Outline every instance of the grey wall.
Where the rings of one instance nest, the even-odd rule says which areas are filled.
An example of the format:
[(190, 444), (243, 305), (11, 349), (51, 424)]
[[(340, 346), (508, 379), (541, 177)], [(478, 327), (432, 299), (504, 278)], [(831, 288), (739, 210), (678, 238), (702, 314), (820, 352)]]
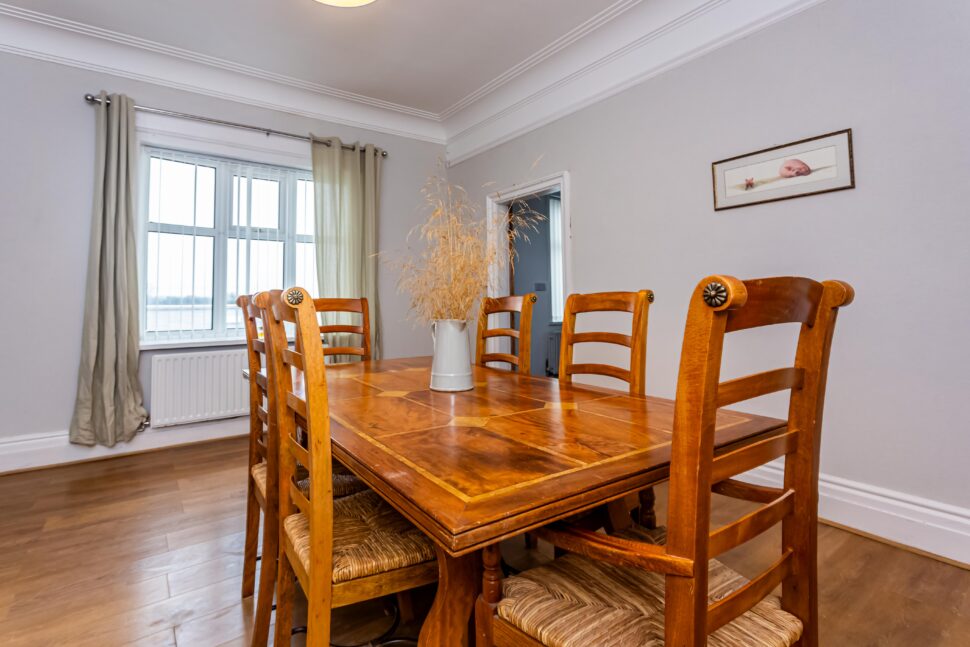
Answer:
[[(379, 242), (381, 249), (397, 249), (418, 220), (419, 190), (443, 153), (443, 146), (327, 123), (8, 54), (0, 54), (0, 83), (8, 98), (0, 103), (0, 275), (3, 279), (8, 308), (0, 323), (0, 338), (5, 341), (5, 369), (0, 392), (0, 438), (65, 430), (69, 425), (76, 385), (92, 197), (94, 142), (94, 114), (82, 99), (84, 93), (102, 90), (130, 94), (138, 103), (289, 131), (337, 135), (345, 141), (369, 141), (390, 151), (384, 166)], [(395, 271), (382, 266), (379, 278), (385, 356), (392, 357), (431, 353), (430, 336), (406, 323), (407, 298), (397, 293)], [(144, 356), (142, 376), (149, 374)]]
[[(970, 275), (968, 186), (970, 182), (970, 3), (960, 0), (891, 3), (875, 0), (833, 0), (451, 168), (450, 178), (468, 188), (492, 181), (503, 187), (565, 169), (571, 173), (574, 291), (653, 288), (658, 297), (650, 312), (647, 391), (673, 396), (688, 297), (699, 279), (716, 272), (745, 278), (791, 274), (848, 280), (857, 290), (856, 302), (841, 314), (831, 364), (822, 455), (822, 472), (953, 504), (970, 506), (966, 474), (970, 445), (965, 402), (970, 389), (967, 280)], [(711, 208), (711, 161), (848, 127), (854, 130), (857, 189), (716, 213)], [(773, 368), (791, 359), (792, 344), (781, 339), (782, 328), (757, 347), (750, 337), (729, 338), (728, 374)], [(777, 398), (751, 408), (784, 415)], [(529, 169), (541, 154), (540, 168)]]

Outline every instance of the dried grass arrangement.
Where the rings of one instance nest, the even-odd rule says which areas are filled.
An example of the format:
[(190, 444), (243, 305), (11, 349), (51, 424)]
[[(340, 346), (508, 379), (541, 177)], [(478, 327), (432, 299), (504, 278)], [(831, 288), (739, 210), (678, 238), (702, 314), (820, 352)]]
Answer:
[[(521, 200), (513, 202), (507, 212), (498, 214), (494, 223), (488, 223), (488, 216), (480, 217), (477, 206), (470, 200), (466, 190), (438, 176), (430, 176), (422, 190), (426, 221), (411, 231), (409, 242), (416, 237), (423, 245), (420, 251), (408, 255), (400, 264), (399, 290), (410, 295), (412, 316), (423, 322), (442, 320), (468, 320), (488, 286), (490, 267), (504, 268), (515, 262), (513, 242), (519, 239), (528, 240), (529, 232), (537, 231), (537, 223), (545, 218)], [(488, 239), (489, 224), (494, 232), (505, 232), (505, 245), (492, 243)], [(513, 253), (499, 253), (505, 247)]]

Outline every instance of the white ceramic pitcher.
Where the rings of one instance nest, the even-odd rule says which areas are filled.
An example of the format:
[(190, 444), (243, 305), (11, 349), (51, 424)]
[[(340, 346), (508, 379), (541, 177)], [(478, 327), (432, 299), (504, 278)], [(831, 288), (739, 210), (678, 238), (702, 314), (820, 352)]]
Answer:
[(471, 390), (474, 386), (472, 376), (470, 354), (467, 333), (467, 322), (463, 320), (448, 319), (432, 321), (432, 332), (434, 348), (430, 388), (433, 390), (451, 392)]

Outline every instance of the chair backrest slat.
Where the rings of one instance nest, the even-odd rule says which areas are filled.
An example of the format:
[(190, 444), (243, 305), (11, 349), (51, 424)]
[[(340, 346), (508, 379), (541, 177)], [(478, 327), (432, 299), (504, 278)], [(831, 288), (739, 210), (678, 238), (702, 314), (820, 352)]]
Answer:
[[(564, 310), (560, 356), (559, 379), (564, 382), (571, 382), (574, 375), (587, 374), (603, 375), (627, 382), (631, 393), (641, 395), (645, 394), (645, 369), (648, 310), (655, 297), (650, 289), (637, 292), (608, 292), (588, 294), (572, 294), (567, 298)], [(630, 362), (628, 367), (623, 368), (597, 363), (573, 363), (574, 345), (591, 342), (608, 343), (630, 348)], [(632, 313), (632, 329), (630, 335), (613, 332), (576, 332), (576, 315), (592, 312), (623, 312)]]
[[(690, 303), (682, 351), (673, 429), (667, 551), (671, 555), (692, 560), (698, 567), (692, 577), (666, 576), (666, 644), (705, 645), (707, 635), (749, 609), (783, 582), (782, 606), (807, 625), (817, 617), (815, 568), (819, 442), (827, 369), (837, 311), (853, 299), (852, 287), (837, 281), (821, 283), (802, 278), (777, 278), (743, 281), (727, 276), (713, 276), (699, 282)], [(720, 383), (720, 373), (725, 333), (783, 323), (801, 323), (794, 365)], [(709, 607), (707, 603), (708, 578), (706, 565), (711, 557), (745, 543), (781, 521), (782, 525), (782, 558), (746, 585)], [(718, 455), (714, 451), (715, 420), (718, 408), (782, 390), (790, 390), (787, 426), (773, 435)], [(762, 504), (743, 518), (710, 532), (710, 511), (712, 490)], [(735, 476), (781, 456), (786, 457), (784, 488), (765, 488), (731, 480)]]
[(782, 557), (768, 569), (745, 585), (711, 605), (707, 614), (706, 632), (710, 634), (740, 615), (748, 611), (763, 599), (791, 573), (793, 552), (789, 550), (783, 553)]
[(607, 343), (624, 346), (628, 348), (632, 347), (633, 343), (633, 336), (624, 334), (607, 332), (584, 332), (580, 333), (572, 333), (572, 343), (585, 343), (592, 342)]
[(517, 367), (519, 358), (518, 356), (506, 353), (497, 353), (485, 353), (480, 357), (482, 364), (490, 362), (504, 362)]
[[(476, 346), (476, 364), (482, 366), (490, 362), (501, 362), (508, 363), (512, 369), (521, 374), (529, 374), (531, 370), (531, 330), (533, 309), (538, 297), (533, 293), (519, 296), (493, 297), (483, 297), (480, 307)], [(490, 352), (486, 351), (486, 339), (508, 337), (515, 346), (512, 353)], [(489, 328), (489, 315), (508, 313), (510, 321), (508, 328)], [(515, 314), (519, 315), (519, 330), (512, 328)]]
[(360, 335), (364, 335), (364, 327), (357, 325), (321, 325), (319, 329), (321, 333), (347, 333)]
[(484, 330), (482, 334), (483, 338), (504, 337), (509, 337), (515, 339), (520, 339), (520, 332), (517, 330), (509, 328), (496, 328), (492, 329)]
[(722, 407), (783, 390), (794, 389), (801, 389), (804, 379), (804, 370), (796, 367), (786, 367), (743, 377), (720, 383), (717, 392), (717, 406)]
[(781, 521), (793, 511), (793, 491), (789, 490), (783, 492), (779, 497), (739, 519), (718, 529), (711, 534), (708, 551), (708, 557), (713, 558), (746, 542), (761, 534)]
[(778, 436), (768, 438), (722, 455), (716, 456), (711, 463), (710, 480), (712, 485), (791, 453), (796, 450), (798, 431), (791, 431)]
[(747, 297), (745, 307), (728, 311), (725, 333), (752, 328), (785, 323), (806, 323), (814, 321), (823, 288), (822, 284), (810, 279), (785, 277), (761, 279), (745, 282)]
[(760, 486), (732, 479), (726, 479), (717, 483), (712, 486), (712, 491), (731, 497), (759, 503), (769, 503), (775, 500), (781, 496), (787, 491), (782, 488), (777, 488), (765, 486)]

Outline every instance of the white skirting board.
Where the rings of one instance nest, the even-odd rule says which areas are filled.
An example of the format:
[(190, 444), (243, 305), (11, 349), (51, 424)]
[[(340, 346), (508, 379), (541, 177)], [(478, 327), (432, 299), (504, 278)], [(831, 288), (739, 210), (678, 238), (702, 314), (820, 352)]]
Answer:
[(124, 455), (162, 448), (230, 437), (245, 436), (249, 430), (248, 416), (160, 429), (149, 428), (139, 433), (129, 443), (120, 443), (112, 448), (100, 446), (89, 447), (70, 444), (67, 431), (42, 434), (28, 434), (0, 439), (0, 474), (10, 472)]
[[(819, 515), (822, 519), (965, 564), (970, 564), (970, 509), (927, 499), (822, 473), (819, 482)], [(783, 479), (783, 467), (776, 463), (770, 463), (743, 474), (740, 479), (767, 486), (781, 486)]]

